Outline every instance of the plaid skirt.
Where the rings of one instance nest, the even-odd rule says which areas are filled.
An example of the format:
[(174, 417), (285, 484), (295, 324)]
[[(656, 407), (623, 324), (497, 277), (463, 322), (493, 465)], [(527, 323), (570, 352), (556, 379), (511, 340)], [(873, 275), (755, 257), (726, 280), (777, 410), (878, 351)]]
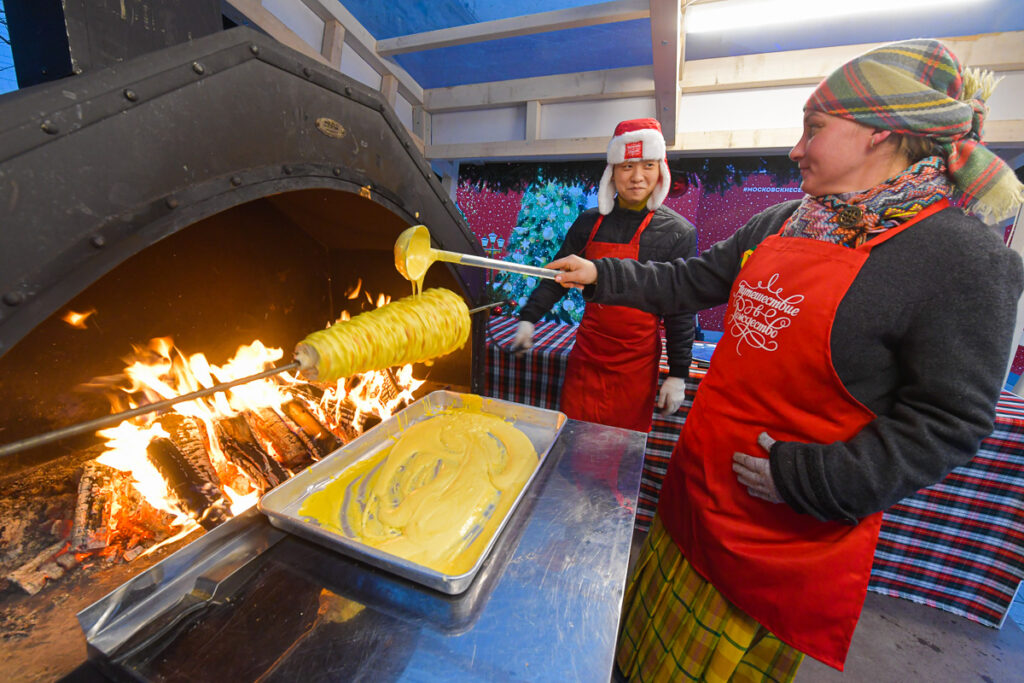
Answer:
[(659, 517), (655, 516), (626, 594), (623, 621), (616, 657), (620, 671), (632, 682), (665, 681), (695, 681), (715, 683), (791, 682), (805, 655), (781, 641), (728, 601), (693, 569), (665, 530)]

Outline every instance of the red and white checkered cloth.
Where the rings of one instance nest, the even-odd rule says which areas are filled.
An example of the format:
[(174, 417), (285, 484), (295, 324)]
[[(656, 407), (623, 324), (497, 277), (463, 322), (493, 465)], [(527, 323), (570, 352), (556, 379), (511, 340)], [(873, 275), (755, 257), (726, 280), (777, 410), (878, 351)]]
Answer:
[[(885, 512), (869, 589), (937, 607), (992, 627), (1001, 627), (1024, 573), (1024, 399), (1004, 391), (997, 406), (996, 429), (982, 444), (977, 456), (968, 464), (953, 471), (944, 481), (910, 496)], [(537, 324), (532, 351), (517, 358), (509, 352), (517, 324), (516, 318), (493, 316), (488, 328), (485, 391), (489, 396), (557, 410), (566, 359), (574, 341), (576, 326), (549, 322)], [(648, 436), (637, 511), (637, 527), (646, 529), (653, 516), (666, 467), (696, 390), (706, 370), (693, 365), (686, 400), (679, 412), (667, 418), (657, 413)], [(668, 375), (663, 354), (661, 379)]]

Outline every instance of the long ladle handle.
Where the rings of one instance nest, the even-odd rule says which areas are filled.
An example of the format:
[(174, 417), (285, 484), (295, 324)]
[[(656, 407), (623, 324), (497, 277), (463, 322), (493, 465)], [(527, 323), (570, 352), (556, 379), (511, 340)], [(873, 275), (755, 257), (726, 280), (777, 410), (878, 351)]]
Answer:
[(542, 278), (553, 279), (560, 271), (540, 267), (521, 264), (483, 257), (440, 250), (432, 249), (431, 253), (437, 260), (497, 270), (517, 273)]

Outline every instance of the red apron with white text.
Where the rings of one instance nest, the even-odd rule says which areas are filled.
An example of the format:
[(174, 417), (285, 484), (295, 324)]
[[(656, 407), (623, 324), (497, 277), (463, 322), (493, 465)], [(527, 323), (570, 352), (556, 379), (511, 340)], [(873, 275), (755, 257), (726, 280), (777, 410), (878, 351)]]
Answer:
[(849, 394), (832, 367), (830, 338), (836, 311), (872, 249), (923, 218), (948, 206), (944, 201), (855, 249), (817, 240), (771, 236), (764, 240), (741, 268), (730, 293), (724, 331), (671, 458), (657, 509), (667, 530), (693, 567), (729, 600), (785, 642), (808, 655), (841, 670), (865, 598), (882, 513), (869, 516), (856, 525), (819, 521), (782, 503), (774, 504), (750, 495), (738, 482), (731, 463), (734, 451), (767, 458), (756, 439), (763, 430), (776, 440), (826, 444), (850, 439), (876, 416)]
[[(591, 303), (586, 304), (584, 314), (575, 336), (575, 343), (568, 357), (565, 377), (562, 388), (560, 410), (570, 418), (646, 432), (651, 428), (661, 349), (658, 316), (632, 308)], [(608, 258), (637, 259), (640, 237), (651, 221), (654, 212), (649, 212), (629, 243), (621, 244), (592, 241), (604, 217), (598, 216), (582, 255), (588, 259)]]

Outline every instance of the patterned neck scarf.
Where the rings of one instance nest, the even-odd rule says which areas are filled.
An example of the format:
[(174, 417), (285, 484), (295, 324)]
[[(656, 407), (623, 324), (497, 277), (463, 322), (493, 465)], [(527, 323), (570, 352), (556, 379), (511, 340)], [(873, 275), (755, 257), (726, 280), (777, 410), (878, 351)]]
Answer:
[(824, 79), (807, 101), (805, 108), (853, 120), (879, 130), (889, 130), (899, 134), (926, 137), (939, 146), (947, 163), (947, 172), (969, 209), (990, 221), (997, 221), (1013, 215), (1024, 201), (1024, 187), (1007, 164), (982, 144), (983, 123), (988, 110), (985, 103), (998, 81), (991, 72), (963, 68), (956, 56), (937, 40), (914, 39), (889, 44), (869, 51), (846, 63)]
[(854, 248), (864, 243), (871, 237), (908, 220), (924, 209), (951, 195), (954, 187), (946, 174), (946, 165), (943, 157), (933, 156), (922, 160), (881, 184), (864, 191), (814, 197), (806, 195), (782, 232), (783, 236), (816, 239)]

